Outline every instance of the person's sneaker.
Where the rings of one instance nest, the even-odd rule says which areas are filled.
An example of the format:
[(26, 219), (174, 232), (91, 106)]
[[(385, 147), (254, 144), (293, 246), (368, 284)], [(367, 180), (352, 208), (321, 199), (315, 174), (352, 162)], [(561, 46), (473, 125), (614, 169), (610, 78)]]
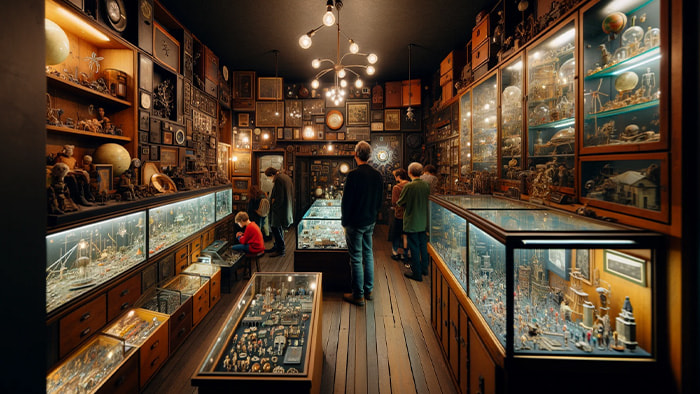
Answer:
[(354, 297), (352, 293), (347, 293), (342, 296), (345, 301), (358, 306), (363, 306), (365, 305), (365, 301), (364, 297), (356, 298)]
[(271, 247), (273, 248), (265, 249), (266, 254), (267, 253), (271, 253), (276, 251), (277, 249), (275, 247)]
[(409, 272), (405, 272), (404, 275), (406, 277), (413, 280), (420, 282), (422, 281), (422, 277), (417, 277), (419, 278), (414, 277), (413, 273)]
[(373, 292), (369, 291), (371, 292), (365, 293), (364, 297), (365, 299), (370, 301), (373, 300)]

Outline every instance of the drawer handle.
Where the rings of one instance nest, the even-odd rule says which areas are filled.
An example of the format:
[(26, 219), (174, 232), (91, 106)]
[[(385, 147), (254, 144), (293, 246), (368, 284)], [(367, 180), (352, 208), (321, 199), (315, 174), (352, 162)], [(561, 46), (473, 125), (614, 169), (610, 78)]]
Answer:
[(114, 386), (117, 387), (121, 386), (126, 381), (127, 377), (124, 375), (123, 375), (116, 381)]
[(156, 342), (151, 345), (151, 350), (154, 350), (157, 346), (158, 348), (159, 342), (159, 340), (156, 341)]
[(87, 320), (91, 318), (91, 313), (89, 312), (87, 312), (80, 317), (80, 322), (86, 321)]
[(130, 289), (125, 289), (120, 293), (120, 297), (123, 297), (130, 293)]
[(91, 332), (91, 328), (89, 327), (85, 329), (86, 330), (81, 331), (80, 336), (82, 338), (86, 336)]
[(448, 327), (448, 322), (446, 321), (444, 321), (444, 326), (447, 327)]
[(479, 36), (481, 31), (479, 30), (476, 31), (476, 36), (478, 37)]
[(178, 333), (178, 337), (183, 336), (181, 335), (185, 334), (187, 329), (184, 326)]
[(184, 320), (185, 316), (186, 318), (186, 313), (184, 312), (182, 312), (178, 319), (180, 321)]
[(151, 363), (152, 364), (150, 364), (152, 368), (158, 361), (160, 357), (161, 356), (157, 356)]
[(120, 310), (124, 310), (127, 309), (130, 305), (130, 303), (126, 302), (122, 304), (120, 308), (122, 309)]

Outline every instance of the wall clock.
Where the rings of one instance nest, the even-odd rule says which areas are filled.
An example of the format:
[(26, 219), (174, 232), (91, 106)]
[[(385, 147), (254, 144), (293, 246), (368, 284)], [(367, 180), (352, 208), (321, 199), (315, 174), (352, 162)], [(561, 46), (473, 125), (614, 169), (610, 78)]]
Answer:
[(123, 0), (107, 0), (103, 2), (106, 12), (108, 21), (113, 29), (119, 32), (123, 32), (126, 28), (127, 24), (125, 7)]
[(337, 110), (330, 110), (326, 115), (326, 124), (329, 128), (333, 130), (337, 130), (341, 128), (343, 124), (344, 120), (343, 114)]

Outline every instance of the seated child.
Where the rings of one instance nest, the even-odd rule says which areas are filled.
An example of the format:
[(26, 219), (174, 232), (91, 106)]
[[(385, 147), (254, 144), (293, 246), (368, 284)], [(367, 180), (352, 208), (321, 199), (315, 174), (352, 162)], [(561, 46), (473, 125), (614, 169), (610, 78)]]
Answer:
[(241, 251), (247, 253), (256, 254), (265, 250), (262, 232), (255, 222), (251, 222), (247, 213), (242, 210), (235, 215), (235, 221), (240, 227), (244, 228), (244, 232), (237, 232), (236, 237), (240, 243), (232, 246), (232, 250)]

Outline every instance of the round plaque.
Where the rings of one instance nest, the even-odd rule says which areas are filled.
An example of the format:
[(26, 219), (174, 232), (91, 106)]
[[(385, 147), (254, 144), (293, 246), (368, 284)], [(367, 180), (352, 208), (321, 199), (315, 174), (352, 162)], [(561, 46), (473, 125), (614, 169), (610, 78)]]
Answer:
[(185, 141), (185, 132), (182, 128), (178, 128), (175, 132), (175, 140), (178, 145), (184, 145)]
[(326, 115), (326, 124), (329, 128), (333, 130), (337, 130), (341, 128), (343, 124), (344, 120), (343, 115), (340, 111), (336, 110), (330, 110)]

